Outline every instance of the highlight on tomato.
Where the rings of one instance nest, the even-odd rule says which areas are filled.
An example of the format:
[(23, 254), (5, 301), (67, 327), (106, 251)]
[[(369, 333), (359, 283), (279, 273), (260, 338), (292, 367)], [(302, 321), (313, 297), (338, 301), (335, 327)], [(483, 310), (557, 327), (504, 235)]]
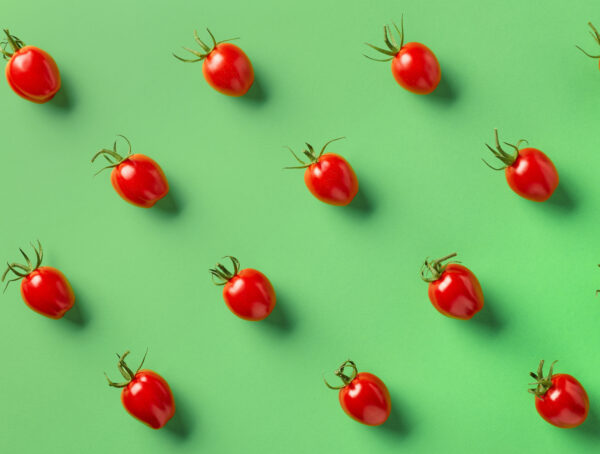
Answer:
[(35, 256), (34, 264), (23, 250), (19, 249), (25, 260), (25, 264), (13, 263), (7, 263), (7, 267), (0, 280), (5, 281), (10, 271), (15, 277), (7, 281), (4, 292), (11, 282), (21, 280), (21, 292), (22, 298), (26, 305), (36, 312), (52, 319), (60, 319), (72, 308), (75, 301), (75, 295), (69, 282), (62, 272), (55, 268), (47, 266), (41, 266), (43, 259), (43, 249), (38, 239), (37, 247), (31, 243)]
[[(600, 34), (598, 31), (590, 21), (588, 24), (592, 30), (590, 33), (593, 38), (598, 45), (600, 45)], [(600, 65), (600, 54), (596, 55), (593, 55), (587, 52), (582, 48), (579, 46), (575, 46), (587, 56), (594, 59), (598, 59), (599, 61), (599, 67)]]
[(535, 407), (541, 417), (550, 424), (560, 428), (573, 428), (578, 426), (586, 420), (589, 410), (589, 398), (584, 388), (577, 379), (567, 374), (553, 374), (553, 368), (556, 361), (551, 364), (548, 376), (544, 376), (543, 371), (544, 361), (542, 360), (539, 365), (537, 373), (530, 373), (535, 382), (529, 384), (536, 387), (528, 391), (535, 395)]
[(559, 184), (559, 175), (553, 163), (548, 156), (538, 149), (530, 147), (519, 149), (520, 144), (528, 141), (521, 139), (515, 145), (503, 142), (514, 150), (510, 153), (502, 149), (498, 137), (498, 131), (494, 128), (496, 145), (495, 149), (486, 143), (487, 147), (502, 164), (500, 167), (494, 167), (483, 159), (484, 163), (493, 170), (499, 171), (504, 170), (506, 179), (512, 190), (522, 197), (532, 201), (543, 202), (550, 198)]
[[(58, 67), (53, 58), (46, 52), (38, 47), (27, 45), (17, 37), (10, 34), (9, 29), (3, 29), (7, 40), (0, 43), (0, 51), (5, 60), (8, 60), (5, 71), (7, 80), (11, 88), (15, 93), (23, 98), (38, 104), (45, 103), (51, 100), (59, 90), (61, 86), (61, 80)], [(5, 50), (9, 46), (13, 52)]]
[(233, 266), (233, 271), (228, 270), (223, 264), (217, 263), (215, 267), (209, 270), (213, 281), (216, 285), (223, 285), (223, 298), (228, 308), (237, 316), (245, 320), (252, 321), (259, 321), (264, 319), (270, 315), (276, 304), (276, 293), (270, 281), (264, 274), (257, 270), (249, 268), (240, 270), (240, 261), (236, 258), (231, 256), (227, 256), (223, 258), (229, 258)]
[(153, 206), (169, 192), (169, 184), (161, 167), (152, 159), (142, 154), (132, 154), (132, 149), (130, 141), (122, 135), (117, 135), (126, 141), (129, 148), (127, 156), (121, 156), (117, 151), (117, 141), (114, 142), (112, 149), (102, 149), (94, 155), (91, 161), (94, 162), (98, 157), (103, 156), (109, 164), (98, 171), (95, 176), (107, 169), (111, 169), (111, 182), (116, 192), (126, 201), (134, 205), (145, 208), (149, 208)]
[(324, 153), (327, 146), (331, 143), (345, 138), (341, 137), (329, 141), (323, 146), (320, 152), (316, 154), (314, 149), (310, 144), (306, 143), (306, 148), (303, 153), (309, 161), (308, 163), (300, 159), (291, 148), (286, 147), (301, 165), (299, 166), (286, 167), (286, 169), (305, 169), (304, 178), (305, 183), (310, 192), (318, 199), (330, 205), (343, 206), (348, 205), (354, 198), (358, 192), (359, 187), (358, 180), (354, 171), (350, 164), (341, 156), (333, 153)]
[(402, 17), (400, 30), (394, 22), (393, 25), (398, 36), (398, 42), (395, 38), (390, 26), (386, 24), (383, 28), (386, 49), (366, 43), (371, 48), (389, 57), (381, 59), (363, 55), (369, 59), (380, 62), (386, 62), (391, 61), (391, 71), (397, 83), (410, 92), (422, 95), (430, 94), (436, 89), (441, 79), (441, 68), (435, 55), (426, 45), (416, 42), (404, 43), (405, 34)]
[(245, 53), (237, 46), (228, 42), (239, 38), (229, 39), (217, 42), (211, 31), (207, 27), (207, 31), (210, 36), (212, 43), (208, 45), (200, 39), (196, 31), (194, 31), (194, 38), (198, 45), (202, 48), (202, 52), (183, 47), (187, 51), (197, 57), (192, 59), (186, 59), (172, 53), (179, 60), (188, 63), (203, 62), (202, 69), (205, 80), (215, 90), (223, 94), (234, 97), (239, 97), (246, 94), (254, 82), (254, 71), (251, 62)]
[(458, 254), (454, 253), (435, 260), (426, 259), (421, 269), (421, 277), (424, 281), (429, 283), (428, 290), (429, 299), (435, 308), (441, 313), (451, 318), (466, 320), (470, 319), (484, 307), (484, 298), (480, 283), (476, 277), (467, 267), (455, 262), (446, 263)]
[(147, 352), (144, 356), (141, 363), (134, 373), (124, 361), (130, 352), (126, 351), (122, 356), (117, 354), (118, 360), (117, 368), (126, 381), (117, 383), (112, 381), (105, 372), (109, 386), (122, 389), (121, 396), (122, 403), (128, 413), (143, 423), (154, 429), (159, 429), (165, 426), (175, 413), (175, 402), (170, 388), (166, 380), (154, 371), (141, 369), (145, 360)]
[[(340, 386), (332, 386), (324, 379), (326, 386), (334, 390), (339, 390), (339, 398), (340, 404), (345, 413), (353, 419), (365, 425), (374, 426), (382, 425), (388, 418), (391, 412), (391, 400), (389, 392), (386, 386), (381, 379), (371, 373), (363, 372), (359, 373), (356, 365), (353, 361), (347, 360), (334, 372), (336, 376), (340, 378), (343, 384)], [(345, 372), (348, 367), (351, 371), (349, 376)]]

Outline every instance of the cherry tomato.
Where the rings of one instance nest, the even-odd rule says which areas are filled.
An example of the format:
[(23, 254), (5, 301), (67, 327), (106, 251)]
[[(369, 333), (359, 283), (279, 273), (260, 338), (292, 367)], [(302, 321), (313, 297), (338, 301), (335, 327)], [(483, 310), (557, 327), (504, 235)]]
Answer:
[(194, 38), (204, 51), (200, 52), (184, 47), (184, 49), (190, 52), (198, 58), (192, 59), (185, 59), (173, 54), (178, 59), (184, 62), (196, 62), (203, 61), (203, 74), (205, 79), (212, 88), (221, 93), (229, 96), (238, 97), (246, 94), (254, 82), (254, 71), (251, 62), (244, 52), (238, 47), (233, 44), (224, 42), (228, 40), (217, 42), (211, 32), (207, 29), (212, 41), (212, 45), (210, 47), (199, 38), (197, 32), (194, 30)]
[(15, 93), (24, 98), (35, 103), (45, 103), (51, 100), (59, 90), (61, 86), (61, 80), (59, 70), (53, 58), (45, 51), (33, 46), (27, 46), (18, 38), (10, 34), (8, 29), (3, 29), (8, 39), (1, 44), (10, 45), (12, 52), (7, 52), (4, 47), (0, 50), (4, 58), (8, 60), (5, 71), (8, 83)]
[(494, 167), (485, 161), (486, 165), (495, 170), (505, 170), (506, 180), (513, 191), (522, 197), (537, 202), (542, 202), (550, 198), (559, 184), (559, 175), (552, 161), (540, 150), (533, 148), (526, 148), (519, 150), (520, 141), (515, 145), (504, 143), (514, 149), (513, 153), (508, 153), (500, 147), (497, 128), (495, 130), (496, 149), (486, 145), (491, 152), (504, 164), (500, 167)]
[(118, 194), (126, 201), (134, 205), (145, 208), (150, 208), (159, 200), (166, 196), (169, 190), (169, 185), (166, 177), (160, 166), (152, 159), (144, 155), (131, 153), (131, 144), (124, 136), (120, 136), (126, 140), (130, 150), (125, 158), (117, 153), (115, 140), (112, 150), (102, 149), (92, 158), (92, 162), (102, 154), (110, 164), (100, 170), (97, 174), (106, 169), (111, 168), (111, 183)]
[(21, 294), (24, 301), (32, 310), (53, 319), (61, 319), (67, 311), (71, 309), (75, 301), (74, 293), (69, 282), (62, 272), (55, 268), (41, 265), (43, 258), (43, 250), (39, 240), (37, 247), (32, 244), (36, 260), (34, 265), (22, 249), (20, 250), (27, 264), (10, 263), (2, 276), (3, 283), (9, 271), (13, 273), (16, 277), (7, 281), (6, 288), (10, 282), (21, 280)]
[[(599, 46), (600, 44), (600, 34), (598, 31), (590, 21), (588, 24), (592, 30), (591, 34), (594, 39)], [(598, 55), (594, 55), (590, 54), (580, 47), (576, 46), (579, 50), (580, 50), (586, 55), (591, 58), (599, 60), (599, 65), (600, 67), (600, 54)]]
[(543, 419), (555, 426), (561, 428), (571, 428), (576, 427), (583, 423), (586, 419), (589, 411), (589, 401), (587, 393), (579, 381), (570, 375), (566, 374), (553, 374), (553, 367), (556, 361), (552, 363), (548, 376), (544, 378), (543, 371), (544, 360), (542, 360), (539, 365), (537, 374), (533, 372), (529, 374), (536, 380), (534, 384), (536, 387), (528, 391), (535, 395), (535, 405), (538, 412)]
[[(330, 389), (339, 390), (339, 398), (340, 404), (345, 413), (353, 419), (363, 424), (371, 426), (377, 426), (383, 424), (388, 418), (391, 412), (391, 400), (389, 392), (383, 381), (373, 374), (364, 372), (358, 373), (357, 367), (353, 361), (347, 360), (335, 371), (335, 375), (339, 377), (343, 382), (342, 386), (331, 386), (326, 380), (325, 383)], [(345, 368), (351, 368), (352, 371), (350, 376), (345, 374)]]
[(304, 180), (307, 187), (312, 194), (321, 201), (331, 205), (342, 206), (348, 205), (354, 198), (358, 191), (358, 180), (350, 164), (342, 157), (336, 154), (330, 153), (324, 154), (325, 149), (332, 142), (343, 138), (338, 138), (329, 141), (323, 147), (318, 155), (315, 152), (313, 147), (307, 143), (307, 150), (303, 151), (304, 155), (309, 159), (309, 163), (302, 161), (292, 150), (288, 148), (301, 165), (294, 167), (287, 167), (287, 169), (305, 169)]
[(366, 44), (375, 50), (388, 56), (390, 58), (377, 59), (364, 55), (369, 59), (382, 62), (392, 61), (391, 66), (392, 73), (397, 83), (407, 90), (413, 93), (423, 95), (431, 93), (436, 89), (441, 79), (441, 69), (438, 61), (434, 53), (426, 46), (417, 42), (412, 42), (404, 44), (404, 29), (402, 20), (400, 29), (394, 24), (395, 29), (399, 36), (400, 45), (398, 45), (394, 37), (390, 26), (384, 26), (384, 41), (388, 49), (381, 48), (367, 43)]
[(257, 321), (265, 319), (272, 311), (276, 303), (276, 296), (274, 288), (267, 277), (259, 271), (250, 268), (241, 270), (239, 262), (235, 257), (228, 256), (234, 266), (234, 271), (230, 272), (226, 267), (219, 263), (214, 268), (209, 270), (215, 284), (220, 285), (224, 285), (223, 293), (223, 297), (228, 308), (236, 315), (244, 320)]
[(470, 319), (484, 307), (484, 297), (480, 284), (475, 275), (466, 267), (456, 263), (443, 264), (458, 254), (454, 253), (445, 257), (433, 261), (425, 260), (421, 272), (422, 279), (429, 283), (428, 293), (430, 301), (439, 312), (449, 317), (465, 320)]

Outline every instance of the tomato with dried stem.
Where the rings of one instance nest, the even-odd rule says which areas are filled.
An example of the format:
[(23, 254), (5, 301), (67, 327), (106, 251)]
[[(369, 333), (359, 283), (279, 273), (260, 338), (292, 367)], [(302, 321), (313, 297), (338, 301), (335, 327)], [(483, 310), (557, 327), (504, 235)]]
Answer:
[[(592, 30), (590, 33), (595, 42), (599, 45), (600, 45), (600, 34), (593, 24), (590, 21), (588, 24)], [(593, 55), (587, 52), (582, 48), (581, 47), (576, 45), (577, 48), (581, 51), (587, 56), (594, 59), (598, 59), (599, 61), (599, 67), (600, 65), (600, 54), (597, 55)]]

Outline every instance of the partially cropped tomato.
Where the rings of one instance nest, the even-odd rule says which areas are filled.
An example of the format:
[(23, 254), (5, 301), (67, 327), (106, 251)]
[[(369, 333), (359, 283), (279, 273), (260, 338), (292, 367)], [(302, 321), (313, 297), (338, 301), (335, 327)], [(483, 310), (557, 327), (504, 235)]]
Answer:
[(184, 62), (196, 62), (203, 61), (203, 74), (209, 85), (217, 91), (228, 96), (238, 97), (246, 94), (254, 82), (254, 71), (251, 62), (242, 49), (235, 45), (227, 42), (228, 40), (217, 42), (211, 32), (207, 29), (212, 42), (211, 46), (204, 43), (199, 37), (195, 30), (193, 36), (204, 52), (195, 51), (184, 47), (184, 49), (190, 52), (198, 58), (191, 59), (185, 59), (173, 54), (178, 59)]
[[(599, 46), (600, 44), (600, 34), (598, 31), (590, 21), (588, 24), (592, 30), (591, 32), (590, 32), (595, 41)], [(575, 46), (579, 49), (586, 55), (591, 58), (599, 60), (599, 65), (600, 67), (600, 54), (598, 55), (594, 55), (590, 54), (587, 52), (582, 48), (578, 46)]]
[(276, 303), (276, 296), (274, 288), (267, 277), (259, 271), (249, 268), (240, 270), (240, 262), (234, 257), (228, 256), (232, 263), (234, 268), (233, 272), (229, 271), (226, 267), (219, 263), (214, 268), (209, 270), (215, 284), (220, 285), (224, 285), (223, 294), (224, 301), (228, 307), (234, 314), (243, 319), (251, 321), (257, 321), (265, 319), (272, 311)]
[(484, 297), (480, 284), (475, 275), (466, 267), (457, 263), (444, 264), (446, 261), (458, 255), (454, 253), (432, 261), (426, 259), (420, 272), (422, 279), (429, 283), (428, 293), (430, 301), (439, 312), (449, 317), (466, 320), (470, 319), (484, 307)]
[(553, 367), (556, 361), (553, 362), (550, 368), (548, 376), (543, 376), (543, 369), (544, 361), (542, 360), (539, 365), (537, 373), (529, 373), (535, 379), (535, 388), (528, 390), (535, 395), (535, 405), (538, 412), (543, 419), (555, 426), (561, 428), (571, 428), (576, 427), (583, 423), (586, 419), (589, 411), (589, 401), (587, 393), (579, 381), (572, 376), (567, 374), (553, 374)]
[(27, 264), (10, 263), (2, 276), (2, 282), (6, 279), (8, 272), (12, 272), (16, 277), (7, 281), (7, 287), (10, 282), (21, 280), (21, 294), (24, 301), (32, 310), (53, 319), (61, 319), (67, 311), (71, 309), (75, 301), (74, 293), (69, 282), (62, 272), (55, 268), (41, 265), (43, 258), (43, 250), (39, 240), (37, 247), (32, 244), (35, 255), (35, 265), (21, 248), (20, 250)]
[(328, 153), (324, 154), (325, 149), (332, 142), (343, 138), (339, 138), (328, 141), (322, 148), (318, 155), (315, 153), (314, 148), (310, 144), (306, 143), (307, 149), (302, 152), (309, 159), (309, 163), (302, 161), (292, 150), (288, 148), (302, 166), (288, 167), (286, 169), (305, 169), (304, 180), (307, 187), (312, 194), (318, 199), (328, 204), (339, 206), (344, 206), (349, 204), (353, 200), (357, 193), (359, 187), (357, 178), (351, 165), (342, 157), (333, 153)]
[(129, 148), (128, 154), (124, 157), (118, 155), (115, 142), (112, 150), (102, 149), (92, 158), (92, 162), (102, 154), (110, 164), (98, 172), (111, 168), (111, 183), (118, 194), (126, 201), (134, 205), (145, 208), (150, 208), (158, 201), (167, 195), (170, 188), (166, 177), (160, 166), (152, 159), (142, 154), (131, 154), (131, 143), (124, 136), (120, 136), (127, 141)]
[(497, 128), (495, 129), (496, 148), (486, 145), (489, 150), (504, 164), (499, 167), (493, 167), (484, 160), (489, 167), (495, 170), (504, 170), (507, 182), (513, 191), (522, 197), (537, 202), (543, 202), (550, 198), (559, 184), (559, 175), (553, 163), (542, 151), (532, 148), (519, 149), (519, 145), (525, 140), (521, 140), (515, 145), (504, 142), (515, 150), (510, 154), (500, 147)]
[(8, 62), (5, 70), (8, 83), (14, 92), (25, 99), (37, 103), (45, 103), (52, 99), (61, 87), (61, 80), (58, 67), (53, 58), (45, 51), (33, 46), (27, 46), (18, 38), (10, 34), (8, 29), (3, 29), (8, 39), (3, 43), (11, 46), (13, 52), (7, 52), (4, 47), (1, 51), (3, 56)]
[[(353, 361), (347, 360), (335, 371), (335, 375), (339, 377), (343, 382), (343, 386), (332, 386), (326, 380), (325, 383), (330, 389), (339, 390), (339, 398), (340, 404), (345, 413), (353, 419), (363, 424), (371, 426), (377, 426), (383, 424), (388, 418), (391, 412), (391, 400), (389, 392), (383, 381), (373, 374), (364, 372), (358, 373), (358, 369)], [(345, 368), (350, 368), (351, 372), (350, 376), (345, 374)]]
[(390, 26), (384, 26), (384, 39), (387, 49), (382, 48), (366, 43), (369, 47), (389, 57), (382, 59), (377, 59), (364, 55), (369, 59), (382, 62), (392, 61), (391, 67), (392, 73), (397, 83), (410, 92), (423, 95), (432, 93), (437, 87), (441, 79), (441, 69), (438, 61), (434, 53), (426, 45), (416, 42), (412, 42), (404, 44), (404, 29), (402, 21), (400, 30), (394, 23), (394, 27), (398, 35), (400, 44), (398, 44), (394, 37)]

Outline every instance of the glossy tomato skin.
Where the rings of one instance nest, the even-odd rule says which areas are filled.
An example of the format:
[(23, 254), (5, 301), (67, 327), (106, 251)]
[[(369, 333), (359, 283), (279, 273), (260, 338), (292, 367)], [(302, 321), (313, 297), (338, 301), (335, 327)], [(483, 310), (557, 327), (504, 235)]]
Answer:
[(484, 302), (484, 296), (479, 282), (476, 277), (469, 269), (462, 265), (454, 263), (450, 263), (445, 269), (441, 276), (435, 281), (429, 284), (428, 292), (430, 300), (434, 307), (441, 313), (449, 317), (466, 320), (470, 319), (483, 308)]
[(21, 294), (24, 301), (32, 310), (52, 319), (61, 319), (67, 311), (71, 309), (75, 301), (74, 293), (70, 284), (62, 272), (52, 267), (44, 266), (38, 268), (27, 275), (21, 282)]
[(507, 181), (512, 190), (522, 197), (533, 201), (542, 202), (549, 199), (559, 184), (559, 175), (552, 161), (540, 150), (533, 148), (523, 148), (519, 153), (514, 163), (505, 169), (505, 173)]
[(223, 43), (217, 45), (214, 49), (205, 59), (203, 63), (203, 74), (206, 80), (212, 88), (221, 93), (230, 96), (237, 97), (242, 96), (247, 93), (254, 81), (254, 72), (253, 67), (249, 59), (243, 51), (235, 45), (230, 43)]
[(420, 43), (412, 42), (403, 46), (398, 53), (392, 60), (391, 67), (393, 75), (397, 82), (404, 88), (412, 93), (424, 95), (433, 92), (438, 85), (441, 79), (441, 69), (438, 61), (434, 53), (426, 46)]
[(121, 398), (124, 407), (132, 416), (154, 429), (160, 429), (172, 418), (175, 412), (175, 402), (170, 388), (165, 379), (155, 372), (148, 370), (139, 370), (133, 379), (122, 389)]
[(583, 423), (587, 417), (589, 410), (589, 398), (583, 386), (573, 376), (566, 374), (556, 374), (552, 376), (552, 385), (544, 395), (535, 397), (535, 405), (538, 412), (543, 419), (555, 426), (562, 428), (573, 428)]
[(273, 287), (269, 280), (264, 274), (257, 270), (248, 268), (240, 271), (225, 284), (223, 291), (223, 297), (229, 309), (236, 315), (244, 320), (257, 321), (265, 319), (272, 311), (276, 303), (276, 295)]
[(375, 426), (383, 424), (389, 417), (391, 410), (391, 400), (389, 392), (383, 381), (373, 374), (365, 372), (361, 372), (347, 385), (339, 390), (339, 401), (345, 413), (355, 420), (363, 424), (371, 426)]
[(44, 103), (50, 101), (60, 89), (61, 85), (61, 80), (58, 67), (54, 60), (48, 53), (43, 50), (33, 46), (25, 46), (15, 52), (7, 64), (5, 71), (8, 83), (15, 93), (24, 98), (35, 103)]
[(169, 190), (169, 184), (160, 166), (153, 159), (141, 154), (133, 154), (116, 166), (111, 173), (111, 182), (115, 190), (123, 199), (132, 204), (140, 207), (149, 208), (153, 206), (156, 202), (166, 196)]
[(342, 157), (333, 153), (325, 153), (317, 161), (306, 168), (304, 176), (305, 183), (310, 192), (318, 199), (328, 204), (339, 206), (344, 206), (349, 204), (354, 198), (358, 191), (358, 180), (354, 171), (350, 164)]

